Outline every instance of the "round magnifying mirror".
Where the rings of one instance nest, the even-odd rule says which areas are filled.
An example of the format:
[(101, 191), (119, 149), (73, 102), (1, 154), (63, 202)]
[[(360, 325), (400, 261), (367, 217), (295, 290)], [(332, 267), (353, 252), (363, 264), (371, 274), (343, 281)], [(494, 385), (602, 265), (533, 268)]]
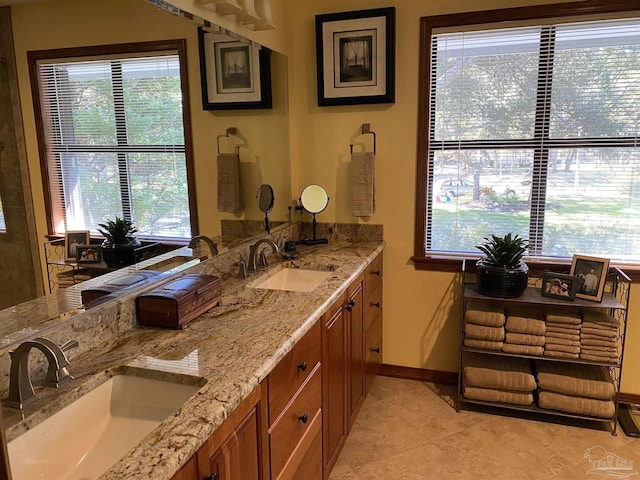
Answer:
[(268, 213), (272, 210), (274, 203), (274, 194), (273, 189), (270, 185), (266, 184), (262, 184), (259, 188), (257, 192), (256, 198), (259, 209), (265, 214), (265, 228), (268, 234), (270, 231), (270, 226), (268, 217)]
[(265, 213), (269, 213), (272, 209), (274, 205), (274, 192), (272, 187), (267, 184), (262, 184), (258, 189), (256, 197), (257, 203), (260, 210)]
[(328, 195), (324, 188), (318, 185), (309, 185), (303, 189), (300, 197), (300, 201), (304, 209), (309, 212), (315, 214), (319, 213), (325, 210), (329, 201)]

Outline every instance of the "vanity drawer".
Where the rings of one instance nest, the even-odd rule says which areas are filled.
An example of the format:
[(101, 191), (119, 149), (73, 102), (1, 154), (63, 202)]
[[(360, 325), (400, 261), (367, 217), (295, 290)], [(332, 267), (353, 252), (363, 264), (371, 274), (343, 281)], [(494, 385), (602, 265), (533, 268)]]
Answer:
[(365, 296), (367, 297), (382, 283), (383, 269), (383, 255), (381, 252), (366, 269), (365, 276)]
[(365, 387), (367, 393), (369, 391), (382, 362), (382, 336), (383, 316), (381, 311), (367, 331), (366, 338), (366, 342), (365, 379)]
[(278, 477), (303, 437), (308, 431), (321, 408), (322, 397), (321, 368), (318, 364), (302, 388), (296, 395), (283, 413), (271, 428), (269, 433), (271, 452), (271, 471), (273, 480)]
[(382, 310), (382, 284), (380, 283), (375, 290), (368, 295), (365, 301), (366, 321), (366, 325), (365, 329), (368, 330), (371, 326), (378, 315)]
[(277, 477), (271, 477), (275, 480), (322, 480), (323, 476), (322, 453), (322, 413), (319, 409), (314, 418), (310, 422), (309, 428), (300, 441), (289, 458), (286, 464)]
[(321, 323), (319, 320), (278, 364), (268, 376), (269, 406), (269, 425), (272, 425), (303, 383), (304, 383), (320, 360), (321, 354)]

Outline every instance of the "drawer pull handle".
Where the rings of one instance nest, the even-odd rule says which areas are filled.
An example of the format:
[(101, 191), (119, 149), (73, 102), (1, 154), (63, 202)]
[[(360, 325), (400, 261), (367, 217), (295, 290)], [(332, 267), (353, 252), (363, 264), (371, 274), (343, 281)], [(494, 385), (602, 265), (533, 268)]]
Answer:
[(380, 276), (381, 274), (382, 273), (378, 270), (376, 271), (372, 271), (371, 274), (375, 276)]
[(376, 353), (380, 353), (380, 349), (379, 347), (377, 348), (372, 348), (371, 351)]
[(302, 362), (297, 365), (297, 368), (303, 372), (305, 372), (307, 369), (307, 364), (306, 362)]
[(217, 473), (213, 473), (209, 475), (204, 477), (203, 480), (218, 480), (218, 476)]
[(306, 413), (304, 414), (297, 419), (304, 424), (306, 424), (308, 420), (308, 416)]
[(353, 307), (355, 306), (355, 302), (354, 300), (350, 300), (345, 307), (346, 310), (348, 311), (352, 311)]
[(370, 305), (377, 308), (380, 308), (380, 302), (371, 302)]

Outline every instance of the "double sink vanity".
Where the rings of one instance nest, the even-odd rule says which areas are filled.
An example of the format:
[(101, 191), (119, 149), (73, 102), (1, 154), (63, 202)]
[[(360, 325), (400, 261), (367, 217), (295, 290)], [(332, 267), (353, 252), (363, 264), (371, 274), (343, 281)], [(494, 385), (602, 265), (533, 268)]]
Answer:
[[(20, 409), (3, 407), (10, 462), (14, 480), (38, 478), (57, 479), (167, 479), (186, 480), (327, 478), (381, 362), (382, 318), (382, 251), (384, 246), (381, 235), (334, 236), (328, 245), (299, 246), (299, 258), (283, 260), (279, 254), (269, 255), (270, 265), (245, 278), (238, 274), (238, 260), (248, 258), (249, 243), (207, 260), (194, 260), (191, 249), (182, 248), (124, 270), (127, 275), (138, 269), (168, 268), (152, 281), (65, 318), (25, 328), (5, 338), (0, 355), (3, 373), (9, 372), (9, 350), (34, 337), (45, 337), (59, 345), (75, 339), (79, 346), (66, 352), (71, 364), (66, 369), (75, 378), (56, 388), (36, 387), (37, 400)], [(222, 279), (221, 304), (202, 314), (181, 331), (136, 326), (135, 297), (185, 273), (211, 274)], [(278, 245), (300, 236), (295, 224), (267, 236)], [(7, 396), (8, 383), (0, 387), (3, 398)], [(34, 354), (31, 367), (40, 367)]]

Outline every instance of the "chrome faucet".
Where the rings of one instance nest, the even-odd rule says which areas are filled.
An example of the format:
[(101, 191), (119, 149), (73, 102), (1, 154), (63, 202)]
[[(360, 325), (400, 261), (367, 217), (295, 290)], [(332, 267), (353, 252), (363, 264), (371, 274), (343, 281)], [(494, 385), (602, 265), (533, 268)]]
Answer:
[(39, 337), (21, 343), (15, 350), (10, 352), (11, 360), (8, 398), (4, 400), (4, 404), (10, 407), (21, 409), (26, 405), (37, 399), (29, 374), (28, 358), (32, 347), (40, 350), (46, 357), (48, 364), (48, 368), (44, 384), (57, 388), (64, 383), (73, 379), (66, 368), (70, 365), (64, 351), (78, 346), (77, 341), (70, 341), (60, 347), (49, 339)]
[(205, 242), (209, 248), (212, 257), (218, 255), (218, 251), (216, 243), (212, 239), (207, 236), (203, 235), (197, 235), (192, 238), (188, 244), (188, 248), (194, 248), (199, 240), (201, 240)]
[[(256, 272), (257, 267), (256, 264), (256, 257), (260, 254), (259, 250), (259, 246), (264, 243), (271, 247), (271, 248), (274, 253), (278, 253), (279, 251), (277, 244), (268, 238), (264, 238), (259, 240), (250, 246), (250, 250), (248, 264), (248, 268), (249, 272)], [(263, 260), (264, 264), (266, 262)]]

